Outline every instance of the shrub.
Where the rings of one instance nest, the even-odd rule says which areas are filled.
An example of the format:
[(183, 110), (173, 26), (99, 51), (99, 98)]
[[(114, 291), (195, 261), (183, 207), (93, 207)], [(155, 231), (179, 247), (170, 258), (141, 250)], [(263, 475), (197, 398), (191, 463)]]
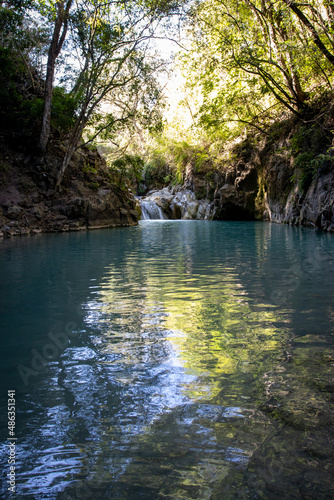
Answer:
[(299, 187), (302, 193), (304, 193), (307, 191), (320, 168), (322, 168), (328, 163), (333, 165), (333, 159), (330, 155), (326, 154), (320, 154), (315, 156), (309, 152), (303, 152), (298, 155), (295, 160), (295, 167), (299, 168), (301, 172), (299, 178)]
[(113, 176), (113, 179), (120, 188), (125, 188), (127, 183), (135, 180), (139, 182), (142, 176), (144, 166), (144, 162), (139, 155), (132, 155), (126, 154), (111, 163), (110, 167), (110, 171)]
[(52, 108), (51, 123), (53, 127), (58, 129), (63, 132), (68, 132), (74, 124), (75, 120), (75, 113), (77, 105), (77, 101), (72, 95), (67, 93), (63, 88), (59, 87), (55, 87), (53, 91), (52, 100)]

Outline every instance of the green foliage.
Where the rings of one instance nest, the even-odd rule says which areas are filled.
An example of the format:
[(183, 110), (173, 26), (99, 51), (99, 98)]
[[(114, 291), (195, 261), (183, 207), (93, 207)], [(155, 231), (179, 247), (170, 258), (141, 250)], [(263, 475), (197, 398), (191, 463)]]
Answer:
[(165, 186), (171, 183), (175, 182), (174, 172), (171, 170), (166, 157), (162, 151), (155, 150), (153, 153), (151, 152), (149, 160), (145, 164), (144, 168), (143, 177), (146, 186), (150, 188), (157, 187)]
[(27, 85), (30, 81), (30, 77), (28, 72), (17, 52), (7, 47), (0, 47), (0, 127), (3, 131), (16, 133), (26, 135), (32, 135), (38, 128), (38, 120), (41, 115), (41, 101), (38, 96), (31, 91), (31, 86), (27, 89)]
[(85, 165), (82, 169), (83, 172), (91, 174), (96, 174), (97, 172), (96, 168), (95, 167), (88, 164), (89, 165)]
[(55, 87), (53, 91), (52, 100), (52, 118), (51, 123), (53, 127), (58, 129), (63, 132), (67, 132), (73, 127), (76, 118), (75, 113), (77, 106), (77, 99), (71, 94), (66, 92), (64, 88), (59, 87)]
[(23, 103), (23, 107), (28, 116), (30, 115), (34, 120), (38, 120), (42, 117), (44, 102), (45, 101), (41, 98), (37, 97), (33, 98), (28, 101), (24, 101)]
[(138, 155), (134, 155), (126, 154), (111, 163), (110, 170), (113, 180), (118, 186), (125, 189), (128, 183), (134, 180), (138, 182), (141, 180), (144, 167), (144, 160)]
[(144, 176), (147, 185), (155, 185), (183, 184), (188, 166), (194, 172), (209, 176), (219, 168), (218, 149), (215, 149), (216, 144), (200, 138), (197, 145), (193, 142), (191, 137), (192, 131), (179, 129), (172, 123), (164, 133), (155, 137), (155, 141), (151, 146), (148, 152), (148, 160), (145, 165)]
[(1, 6), (0, 11), (0, 32), (4, 35), (8, 35), (16, 31), (18, 27), (22, 24), (22, 13), (16, 10)]
[(299, 186), (301, 193), (305, 193), (308, 189), (320, 169), (324, 169), (327, 166), (333, 166), (333, 157), (328, 153), (324, 153), (331, 143), (332, 137), (320, 124), (316, 123), (310, 126), (308, 125), (300, 125), (290, 140), (290, 144), (292, 153), (295, 158), (294, 163), (295, 168), (299, 170), (299, 176), (294, 175), (292, 179), (293, 181), (297, 176), (299, 181)]
[(310, 165), (311, 165), (313, 161), (313, 157), (312, 153), (308, 152), (302, 152), (304, 153), (300, 153), (295, 159), (295, 166), (303, 170), (307, 170), (309, 166)]
[[(0, 124), (2, 129), (6, 131), (11, 131), (26, 135), (38, 134), (43, 113), (44, 103), (43, 94), (39, 91), (37, 92), (28, 69), (16, 51), (9, 48), (0, 47)], [(52, 107), (52, 118), (51, 123), (52, 127), (62, 132), (67, 132), (73, 127), (75, 120), (75, 113), (77, 102), (75, 98), (64, 89), (60, 87), (56, 87), (53, 92)]]
[[(291, 12), (290, 3), (286, 1), (255, 0), (242, 2), (235, 0), (204, 0), (193, 5), (189, 22), (189, 30), (192, 46), (181, 58), (188, 85), (191, 90), (199, 89), (202, 97), (202, 102), (195, 117), (199, 126), (212, 138), (216, 133), (225, 134), (226, 139), (239, 136), (247, 125), (266, 132), (276, 117), (280, 118), (283, 110), (300, 116), (307, 112), (312, 98), (331, 88), (334, 74), (334, 67), (315, 43), (313, 38), (307, 27)], [(323, 1), (315, 2), (311, 1), (301, 7), (313, 22), (323, 43), (332, 52), (332, 18)]]
[(310, 152), (303, 152), (298, 155), (295, 159), (295, 167), (300, 170), (299, 183), (299, 187), (302, 193), (305, 193), (310, 186), (313, 180), (316, 176), (319, 170), (324, 167), (327, 162), (333, 167), (333, 157), (328, 154), (321, 154), (314, 156), (314, 154)]
[(302, 193), (305, 193), (309, 187), (317, 171), (316, 165), (315, 165), (312, 153), (305, 152), (298, 155), (295, 160), (295, 167), (301, 170), (299, 181), (299, 187)]
[(305, 125), (301, 125), (292, 137), (291, 140), (291, 145), (292, 153), (295, 155), (305, 150), (313, 152), (314, 155), (328, 140), (325, 132), (321, 126), (314, 124), (310, 126)]

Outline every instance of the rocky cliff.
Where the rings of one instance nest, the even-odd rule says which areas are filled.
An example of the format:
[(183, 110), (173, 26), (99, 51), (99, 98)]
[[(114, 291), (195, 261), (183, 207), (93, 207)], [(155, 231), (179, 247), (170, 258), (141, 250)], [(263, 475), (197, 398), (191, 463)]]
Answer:
[(63, 147), (59, 141), (53, 141), (46, 154), (40, 157), (27, 153), (27, 148), (9, 148), (2, 145), (0, 153), (0, 236), (8, 237), (12, 236), (43, 232), (60, 232), (107, 227), (135, 225), (138, 220), (135, 197), (128, 190), (120, 189), (113, 183), (105, 162), (98, 152), (87, 148), (81, 148), (73, 157), (65, 176), (60, 191), (54, 192), (55, 179), (63, 157)]
[(217, 220), (266, 220), (274, 222), (313, 227), (332, 232), (334, 227), (334, 104), (332, 100), (320, 103), (308, 112), (307, 116), (302, 119), (294, 117), (279, 121), (269, 128), (267, 133), (250, 134), (235, 146), (228, 160), (217, 169), (200, 173), (187, 164), (184, 188), (192, 190), (198, 200), (205, 199), (214, 206), (213, 218)]

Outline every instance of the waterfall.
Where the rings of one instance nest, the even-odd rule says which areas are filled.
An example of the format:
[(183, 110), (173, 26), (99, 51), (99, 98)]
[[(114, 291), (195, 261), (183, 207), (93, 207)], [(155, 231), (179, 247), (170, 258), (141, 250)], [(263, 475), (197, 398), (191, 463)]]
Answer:
[(214, 204), (207, 199), (196, 200), (195, 193), (191, 190), (173, 186), (174, 187), (166, 187), (158, 191), (152, 191), (145, 197), (139, 198), (142, 214), (142, 220), (151, 219), (177, 219), (200, 220), (209, 220), (213, 218), (214, 212)]
[(167, 219), (162, 210), (154, 201), (144, 201), (144, 200), (140, 202), (140, 203), (142, 214), (142, 220), (153, 219)]

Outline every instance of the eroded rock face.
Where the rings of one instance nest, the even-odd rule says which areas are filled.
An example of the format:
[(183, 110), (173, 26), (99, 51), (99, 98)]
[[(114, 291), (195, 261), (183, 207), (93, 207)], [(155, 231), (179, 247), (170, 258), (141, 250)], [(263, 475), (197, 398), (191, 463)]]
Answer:
[[(187, 169), (186, 182), (184, 186), (174, 186), (151, 192), (140, 203), (154, 203), (161, 209), (165, 217), (169, 219), (191, 219), (240, 220), (255, 220), (255, 200), (258, 190), (258, 184), (257, 173), (254, 167), (248, 166), (241, 168), (239, 164), (238, 168), (230, 168), (226, 172), (217, 174), (209, 179), (200, 174), (194, 174), (189, 165)], [(155, 219), (164, 217), (151, 217)]]
[[(139, 216), (136, 207), (136, 201), (132, 193), (127, 190), (122, 190), (110, 183), (103, 158), (96, 153), (89, 152), (76, 153), (76, 158), (72, 162), (66, 177), (63, 187), (59, 193), (50, 188), (50, 179), (44, 180), (45, 171), (30, 168), (27, 174), (13, 168), (11, 176), (0, 191), (0, 237), (10, 237), (16, 235), (35, 234), (39, 232), (59, 232), (98, 228), (135, 225), (138, 221)], [(85, 173), (85, 167), (88, 163), (96, 167), (94, 175)], [(51, 170), (58, 160), (49, 154), (43, 162), (51, 161)], [(54, 168), (56, 174), (58, 168)]]
[[(258, 177), (256, 169), (249, 165), (239, 164), (234, 167), (230, 167), (223, 172), (217, 173), (211, 181), (209, 187), (207, 184), (205, 187), (208, 198), (212, 197), (213, 201), (212, 218), (216, 220), (254, 220), (256, 217), (256, 210), (255, 201), (258, 190)], [(198, 184), (195, 173), (194, 180), (194, 185)], [(203, 191), (203, 179), (201, 179), (202, 183), (202, 193)]]
[(305, 193), (301, 190), (298, 174), (293, 165), (290, 154), (274, 153), (260, 161), (254, 161), (254, 157), (248, 162), (238, 161), (235, 165), (215, 174), (209, 179), (200, 174), (194, 173), (189, 166), (187, 170), (187, 187), (175, 186), (152, 192), (145, 199), (153, 203), (162, 210), (164, 216), (170, 219), (258, 220), (263, 220), (294, 225), (302, 225), (321, 229), (330, 232), (334, 231), (334, 170), (319, 171)]
[[(334, 170), (329, 168), (325, 171), (319, 170), (308, 188), (302, 192), (299, 179), (300, 173), (294, 167), (290, 154), (273, 154), (269, 157), (262, 158), (262, 162), (251, 158), (249, 164), (239, 161), (235, 166), (231, 166), (223, 172), (216, 174), (215, 178), (210, 185), (215, 186), (214, 197), (214, 207), (213, 218), (219, 220), (252, 220), (256, 219), (288, 224), (308, 226), (331, 232), (334, 231)], [(193, 181), (196, 186), (196, 174)]]
[(3, 214), (0, 218), (0, 230), (4, 236), (12, 236), (33, 233), (37, 230), (44, 232), (55, 232), (74, 231), (85, 229), (135, 225), (138, 221), (138, 214), (135, 209), (136, 203), (134, 198), (129, 194), (125, 198), (114, 192), (110, 189), (102, 195), (97, 193), (88, 195), (85, 197), (69, 197), (58, 199), (47, 200), (35, 205), (29, 204), (26, 199), (24, 202), (25, 207), (20, 207), (20, 210), (13, 210), (11, 206), (3, 210)]
[(268, 166), (265, 172), (266, 180), (266, 189), (264, 202), (265, 212), (269, 221), (288, 224), (308, 226), (328, 231), (334, 231), (334, 171), (329, 171), (325, 172), (319, 171), (305, 192), (300, 189), (298, 179), (292, 180), (292, 175), (298, 177), (287, 161), (281, 161)]

